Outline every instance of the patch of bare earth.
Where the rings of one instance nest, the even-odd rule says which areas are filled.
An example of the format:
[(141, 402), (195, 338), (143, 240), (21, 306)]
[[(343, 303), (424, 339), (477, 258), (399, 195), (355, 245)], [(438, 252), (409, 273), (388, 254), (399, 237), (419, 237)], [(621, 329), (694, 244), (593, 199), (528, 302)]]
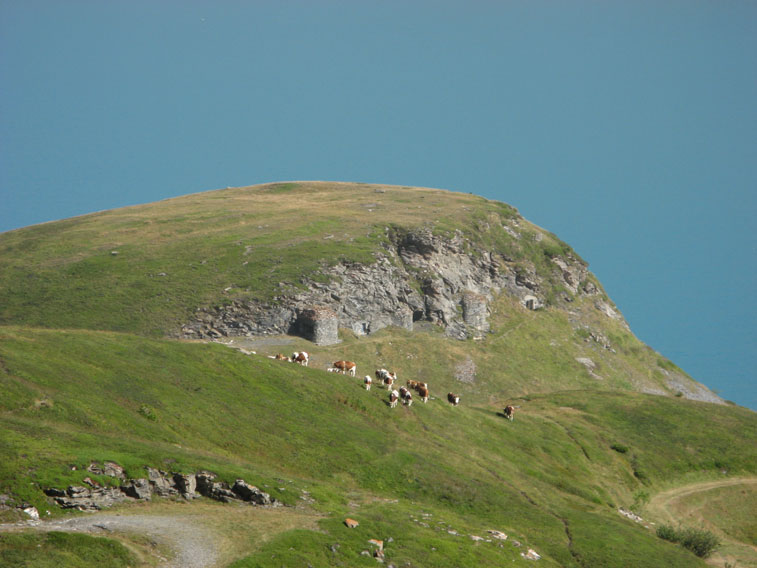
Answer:
[(29, 521), (0, 525), (0, 531), (24, 531), (28, 530), (78, 532), (118, 539), (141, 558), (143, 566), (159, 566), (169, 568), (218, 568), (251, 554), (273, 537), (288, 530), (299, 529), (317, 530), (318, 515), (302, 509), (283, 508), (269, 509), (234, 504), (186, 503), (164, 503), (124, 507), (118, 512), (101, 512), (51, 521)]

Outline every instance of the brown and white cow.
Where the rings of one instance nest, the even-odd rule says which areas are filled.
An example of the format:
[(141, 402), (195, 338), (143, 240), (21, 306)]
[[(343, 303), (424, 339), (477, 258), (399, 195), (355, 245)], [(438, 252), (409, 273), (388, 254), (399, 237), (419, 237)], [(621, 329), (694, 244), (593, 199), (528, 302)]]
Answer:
[(364, 378), (364, 386), (366, 390), (370, 390), (372, 382), (371, 376), (367, 375)]
[(418, 384), (418, 382), (414, 380), (408, 380), (407, 383), (406, 382), (408, 388), (412, 389), (416, 389)]
[(429, 391), (428, 387), (419, 387), (418, 386), (417, 391), (423, 402), (426, 403), (429, 397)]
[(401, 386), (399, 391), (400, 397), (404, 400), (408, 393), (410, 392), (405, 386)]
[(394, 390), (390, 392), (389, 396), (390, 408), (392, 408), (396, 407), (399, 397), (399, 393), (396, 391), (398, 390)]
[(459, 403), (460, 399), (459, 395), (456, 395), (450, 392), (448, 394), (448, 400), (453, 406), (457, 406)]
[(279, 353), (274, 356), (271, 358), (278, 360), (285, 360), (289, 361), (289, 358), (285, 355), (281, 353)]
[(511, 405), (507, 405), (504, 409), (504, 414), (507, 419), (511, 421), (515, 420), (514, 419), (515, 407)]
[(349, 374), (354, 377), (356, 373), (356, 363), (349, 361), (345, 361), (337, 361), (333, 363), (333, 367), (337, 369), (344, 374)]
[(408, 390), (403, 398), (403, 400), (404, 404), (408, 406), (408, 407), (412, 405), (413, 400), (412, 393)]
[(294, 352), (291, 357), (292, 362), (301, 364), (303, 366), (308, 366), (309, 358), (309, 354), (306, 352)]

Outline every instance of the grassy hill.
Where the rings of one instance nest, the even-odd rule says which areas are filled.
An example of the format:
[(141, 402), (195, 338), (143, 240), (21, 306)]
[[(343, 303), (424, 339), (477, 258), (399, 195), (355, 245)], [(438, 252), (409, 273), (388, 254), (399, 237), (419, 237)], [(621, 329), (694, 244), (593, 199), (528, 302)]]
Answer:
[[(231, 504), (184, 504), (183, 511), (202, 506), (202, 517), (235, 531), (224, 566), (371, 566), (376, 560), (360, 555), (370, 537), (387, 540), (387, 562), (400, 566), (461, 566), (528, 565), (519, 553), (535, 548), (546, 566), (696, 566), (704, 563), (682, 548), (657, 538), (654, 531), (617, 513), (620, 506), (641, 512), (654, 493), (679, 485), (734, 476), (757, 477), (757, 414), (734, 405), (715, 405), (675, 396), (668, 379), (694, 383), (676, 366), (637, 340), (619, 321), (604, 317), (591, 300), (559, 294), (544, 310), (528, 311), (505, 293), (492, 304), (492, 331), (481, 341), (448, 339), (434, 326), (419, 326), (415, 331), (387, 328), (363, 338), (344, 330), (340, 344), (319, 347), (297, 337), (257, 343), (258, 355), (249, 356), (220, 343), (180, 341), (168, 338), (198, 307), (219, 304), (235, 297), (275, 298), (281, 282), (298, 287), (323, 266), (343, 260), (370, 263), (386, 238), (386, 226), (433, 225), (434, 232), (463, 231), (482, 246), (494, 248), (552, 278), (550, 255), (571, 250), (555, 237), (522, 219), (512, 207), (473, 196), (433, 190), (347, 184), (301, 183), (223, 190), (41, 225), (0, 235), (0, 454), (0, 493), (61, 516), (41, 490), (82, 484), (88, 463), (112, 460), (124, 466), (129, 477), (144, 477), (144, 466), (185, 473), (210, 470), (229, 483), (240, 477), (260, 487), (287, 506), (276, 515), (247, 522), (243, 511)], [(428, 403), (388, 409), (385, 389), (363, 390), (359, 377), (381, 366), (396, 369), (401, 377), (429, 381), (433, 397)], [(42, 567), (36, 552), (65, 541), (30, 535), (0, 537), (1, 558), (25, 550)], [(264, 354), (305, 349), (312, 354), (310, 369), (268, 359)], [(325, 368), (341, 357), (358, 361), (358, 379), (324, 372)], [(540, 239), (515, 239), (493, 228), (515, 218), (522, 234), (541, 234)], [(144, 543), (127, 537), (123, 543), (148, 565), (155, 560)], [(721, 521), (730, 533), (749, 542), (750, 524)], [(124, 513), (172, 507), (160, 498), (150, 505), (120, 505)], [(490, 529), (508, 533), (508, 541), (475, 541), (469, 535), (487, 537)], [(100, 540), (64, 544), (105, 553)], [(507, 402), (520, 406), (513, 423), (500, 416)], [(454, 408), (444, 400), (448, 390), (461, 394), (463, 404)], [(80, 554), (57, 565), (93, 566)], [(124, 549), (112, 546), (113, 565), (123, 561)], [(360, 521), (358, 529), (347, 529), (342, 522), (347, 515)], [(589, 332), (602, 332), (612, 350), (593, 339)], [(20, 513), (6, 508), (0, 519), (15, 521)], [(593, 372), (576, 358), (592, 358)]]

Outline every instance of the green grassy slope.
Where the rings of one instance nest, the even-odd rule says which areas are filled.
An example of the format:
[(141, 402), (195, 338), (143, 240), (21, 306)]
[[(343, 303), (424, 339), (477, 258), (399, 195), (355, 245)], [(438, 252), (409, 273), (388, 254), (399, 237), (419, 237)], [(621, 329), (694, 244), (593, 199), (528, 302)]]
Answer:
[[(371, 263), (391, 233), (424, 225), (441, 235), (459, 231), (482, 250), (494, 250), (507, 257), (514, 268), (529, 266), (551, 284), (553, 297), (561, 288), (551, 258), (558, 255), (578, 256), (560, 239), (524, 220), (511, 206), (472, 195), (430, 189), (323, 182), (303, 182), (221, 190), (79, 217), (0, 234), (0, 324), (55, 328), (113, 330), (156, 337), (176, 333), (199, 307), (222, 305), (237, 297), (268, 300), (285, 290), (302, 286), (303, 277), (318, 278), (318, 269), (343, 260)], [(480, 344), (422, 340), (416, 349), (432, 348), (442, 356), (433, 358), (416, 356), (412, 365), (403, 350), (385, 348), (377, 364), (400, 364), (418, 378), (454, 375), (456, 366), (471, 357), (478, 370), (479, 386), (496, 396), (521, 394), (527, 391), (579, 388), (621, 388), (677, 394), (665, 381), (671, 369), (685, 378), (685, 373), (638, 341), (630, 331), (595, 308), (596, 298), (577, 296), (536, 313), (526, 312), (515, 299), (503, 293), (492, 306), (492, 333)], [(350, 343), (352, 356), (373, 362), (372, 343)], [(605, 336), (615, 351), (606, 350), (589, 338), (594, 331)], [(587, 357), (598, 365), (593, 378), (576, 359)], [(520, 238), (513, 237), (502, 225), (515, 222)]]
[[(757, 417), (744, 409), (632, 393), (572, 391), (530, 395), (511, 424), (498, 415), (502, 402), (471, 388), (457, 409), (440, 399), (389, 410), (384, 389), (362, 390), (359, 380), (240, 353), (221, 345), (176, 342), (108, 332), (42, 330), (8, 326), (0, 331), (0, 377), (5, 395), (0, 401), (0, 488), (43, 509), (50, 508), (39, 488), (79, 483), (90, 460), (114, 460), (126, 466), (130, 476), (140, 476), (145, 465), (176, 471), (212, 470), (228, 481), (241, 477), (260, 486), (285, 503), (295, 504), (303, 488), (316, 499), (314, 507), (327, 515), (318, 531), (295, 531), (276, 537), (238, 566), (270, 565), (272, 553), (280, 564), (296, 566), (305, 558), (313, 565), (372, 565), (375, 561), (358, 555), (367, 538), (392, 536), (391, 561), (421, 566), (487, 565), (521, 559), (515, 547), (472, 542), (466, 535), (486, 536), (486, 529), (500, 529), (540, 552), (546, 566), (660, 566), (692, 566), (698, 561), (688, 552), (658, 540), (650, 531), (621, 517), (616, 511), (671, 480), (718, 477), (725, 468), (732, 474), (757, 475)], [(340, 522), (347, 514), (361, 518), (360, 531), (348, 532)], [(620, 443), (629, 449), (624, 454), (610, 448)], [(340, 542), (338, 556), (328, 547)], [(313, 353), (326, 359), (332, 352)], [(450, 527), (465, 537), (447, 533)]]
[[(97, 213), (0, 234), (0, 324), (19, 324), (56, 328), (104, 329), (162, 336), (177, 329), (199, 306), (219, 304), (238, 296), (269, 299), (279, 291), (279, 282), (299, 286), (301, 276), (314, 274), (322, 265), (345, 260), (372, 262), (391, 224), (403, 227), (432, 226), (437, 234), (461, 230), (483, 246), (508, 250), (513, 258), (530, 261), (547, 274), (551, 269), (545, 255), (571, 249), (555, 237), (523, 220), (512, 207), (476, 196), (437, 190), (356, 184), (304, 182), (218, 190), (144, 205)], [(496, 227), (515, 217), (525, 237), (539, 233), (543, 237), (538, 243), (532, 238), (515, 239)]]

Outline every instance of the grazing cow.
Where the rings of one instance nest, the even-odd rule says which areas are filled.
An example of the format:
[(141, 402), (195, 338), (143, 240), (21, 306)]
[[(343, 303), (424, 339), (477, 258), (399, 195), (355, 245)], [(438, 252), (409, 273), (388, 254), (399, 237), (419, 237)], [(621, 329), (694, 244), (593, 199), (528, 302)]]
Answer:
[(407, 383), (407, 387), (411, 389), (416, 389), (418, 384), (418, 382), (414, 380), (408, 380)]
[(371, 376), (367, 375), (364, 378), (364, 386), (366, 390), (370, 390), (372, 382)]
[(428, 387), (418, 387), (417, 391), (423, 402), (426, 403), (429, 397), (429, 391)]
[(408, 390), (403, 398), (404, 404), (408, 406), (408, 407), (412, 405), (413, 400), (412, 393)]
[(454, 394), (450, 392), (449, 394), (448, 392), (448, 400), (453, 406), (457, 406), (459, 404), (460, 398), (459, 396)]
[(382, 368), (376, 370), (375, 375), (378, 380), (383, 381), (385, 377), (389, 375), (389, 373), (386, 369)]
[(309, 358), (309, 354), (306, 352), (294, 352), (291, 357), (291, 361), (297, 363), (301, 364), (303, 366), (308, 366)]
[(337, 369), (344, 374), (349, 374), (354, 377), (356, 373), (356, 363), (348, 361), (337, 361), (333, 363), (333, 367)]
[(404, 400), (409, 392), (410, 392), (405, 386), (401, 386), (399, 391), (400, 397)]
[(424, 382), (416, 382), (416, 384), (415, 389), (417, 390), (421, 388), (428, 388), (428, 384)]
[(390, 392), (389, 396), (390, 408), (392, 408), (396, 407), (398, 399), (399, 399), (399, 393), (395, 390), (394, 390)]
[(394, 381), (393, 377), (391, 375), (387, 375), (383, 380), (383, 382), (387, 389), (388, 390), (392, 389), (392, 384), (393, 386)]
[(515, 420), (514, 419), (515, 407), (511, 405), (507, 405), (504, 409), (504, 414), (507, 419), (511, 421)]

